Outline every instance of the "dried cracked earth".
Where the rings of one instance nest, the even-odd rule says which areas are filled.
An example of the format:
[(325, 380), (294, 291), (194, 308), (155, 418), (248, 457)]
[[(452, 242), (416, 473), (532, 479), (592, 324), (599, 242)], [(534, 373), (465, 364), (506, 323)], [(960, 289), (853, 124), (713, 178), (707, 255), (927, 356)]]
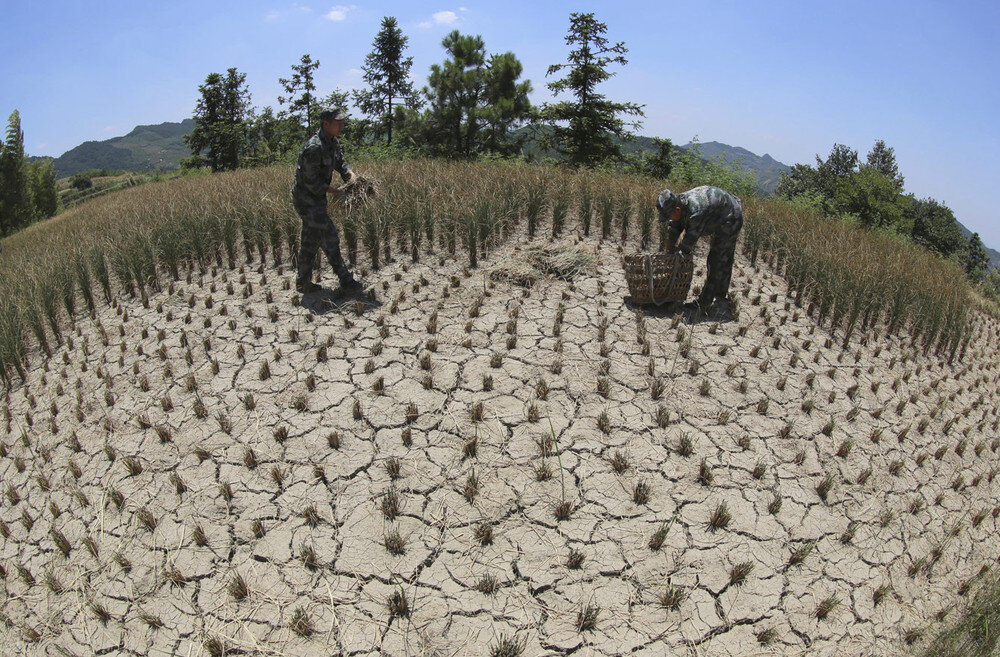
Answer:
[(380, 302), (295, 300), (289, 271), (258, 263), (194, 274), (141, 301), (121, 297), (96, 317), (77, 320), (56, 350), (3, 398), (0, 647), (4, 654), (265, 655), (901, 655), (926, 643), (933, 620), (957, 618), (978, 578), (995, 575), (998, 557), (997, 323), (978, 316), (970, 349), (952, 364), (904, 338), (869, 333), (845, 348), (786, 298), (785, 281), (765, 266), (738, 259), (732, 288), (739, 308), (733, 321), (690, 321), (670, 313), (629, 307), (617, 248), (588, 238), (578, 245), (596, 255), (596, 266), (571, 281), (549, 279), (525, 289), (484, 275), (501, 251), (471, 274), (452, 258), (393, 263), (367, 276)]

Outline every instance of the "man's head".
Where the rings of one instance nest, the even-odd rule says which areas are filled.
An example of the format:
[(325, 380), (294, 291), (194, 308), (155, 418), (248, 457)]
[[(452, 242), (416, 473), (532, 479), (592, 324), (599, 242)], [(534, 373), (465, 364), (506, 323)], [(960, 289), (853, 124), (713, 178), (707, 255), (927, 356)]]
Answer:
[(659, 220), (662, 221), (674, 220), (675, 221), (680, 219), (681, 211), (681, 206), (678, 198), (670, 189), (665, 189), (660, 194), (656, 202), (656, 207), (659, 213)]
[(329, 137), (339, 137), (344, 129), (345, 122), (349, 115), (346, 111), (331, 107), (324, 110), (320, 113), (320, 117), (324, 133)]

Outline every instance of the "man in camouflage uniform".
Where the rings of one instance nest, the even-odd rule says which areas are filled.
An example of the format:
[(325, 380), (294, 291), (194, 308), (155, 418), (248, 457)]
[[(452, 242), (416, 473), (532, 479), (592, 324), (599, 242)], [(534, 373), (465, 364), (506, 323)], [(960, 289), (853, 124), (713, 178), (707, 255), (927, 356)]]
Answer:
[(356, 177), (344, 159), (338, 139), (348, 115), (342, 111), (329, 108), (320, 113), (321, 129), (307, 141), (298, 157), (292, 192), (292, 203), (302, 221), (301, 243), (298, 262), (297, 290), (302, 293), (314, 292), (321, 288), (312, 282), (313, 265), (318, 250), (322, 249), (336, 274), (343, 289), (360, 289), (361, 285), (352, 275), (342, 258), (338, 231), (327, 212), (327, 194), (339, 195), (341, 191), (331, 184), (333, 171), (337, 171), (344, 182), (351, 182)]
[[(742, 203), (739, 198), (719, 188), (710, 186), (700, 186), (680, 194), (675, 194), (669, 189), (662, 190), (656, 202), (660, 222), (669, 222), (665, 250), (671, 254), (675, 249), (685, 254), (690, 254), (699, 238), (705, 234), (710, 234), (712, 239), (707, 261), (708, 271), (704, 288), (693, 305), (688, 303), (687, 307), (708, 310), (716, 299), (727, 302), (738, 236), (743, 223)], [(685, 236), (678, 246), (677, 242), (682, 232)]]

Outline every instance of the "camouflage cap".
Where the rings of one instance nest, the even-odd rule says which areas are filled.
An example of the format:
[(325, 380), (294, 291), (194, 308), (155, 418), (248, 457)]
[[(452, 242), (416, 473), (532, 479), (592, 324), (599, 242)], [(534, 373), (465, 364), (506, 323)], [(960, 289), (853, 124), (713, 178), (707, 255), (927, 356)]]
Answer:
[(345, 120), (349, 117), (349, 113), (345, 110), (331, 106), (321, 111), (320, 116), (321, 121), (332, 121), (336, 120), (340, 121)]
[(669, 215), (679, 203), (678, 197), (669, 189), (664, 189), (659, 195), (656, 204), (656, 206), (661, 215)]

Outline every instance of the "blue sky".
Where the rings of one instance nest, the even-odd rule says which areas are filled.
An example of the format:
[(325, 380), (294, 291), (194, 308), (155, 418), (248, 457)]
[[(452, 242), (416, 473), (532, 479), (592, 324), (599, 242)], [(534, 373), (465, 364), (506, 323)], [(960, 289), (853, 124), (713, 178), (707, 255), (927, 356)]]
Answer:
[(276, 105), (280, 78), (307, 52), (322, 63), (316, 80), (321, 92), (361, 86), (360, 67), (384, 15), (395, 15), (410, 42), (414, 76), (422, 86), (429, 66), (444, 59), (440, 39), (452, 29), (483, 36), (488, 52), (514, 51), (524, 65), (537, 104), (552, 98), (544, 86), (547, 65), (564, 61), (568, 49), (564, 41), (570, 11), (593, 11), (608, 27), (608, 38), (627, 43), (629, 61), (602, 89), (611, 98), (644, 103), (646, 116), (640, 133), (686, 143), (693, 137), (740, 146), (791, 164), (825, 156), (836, 141), (866, 153), (880, 137), (895, 149), (908, 192), (946, 202), (970, 229), (981, 233), (987, 245), (1000, 248), (1000, 224), (996, 220), (994, 182), (999, 176), (1000, 55), (995, 38), (1000, 22), (1000, 2), (793, 1), (529, 2), (377, 2), (360, 4), (279, 0), (138, 2), (113, 0), (103, 3), (5, 0), (0, 10), (6, 28), (0, 51), (0, 121), (14, 108), (20, 110), (28, 154), (56, 156), (80, 143), (125, 134), (136, 125), (176, 121), (192, 115), (198, 87), (208, 73), (235, 66), (246, 75), (255, 106)]

